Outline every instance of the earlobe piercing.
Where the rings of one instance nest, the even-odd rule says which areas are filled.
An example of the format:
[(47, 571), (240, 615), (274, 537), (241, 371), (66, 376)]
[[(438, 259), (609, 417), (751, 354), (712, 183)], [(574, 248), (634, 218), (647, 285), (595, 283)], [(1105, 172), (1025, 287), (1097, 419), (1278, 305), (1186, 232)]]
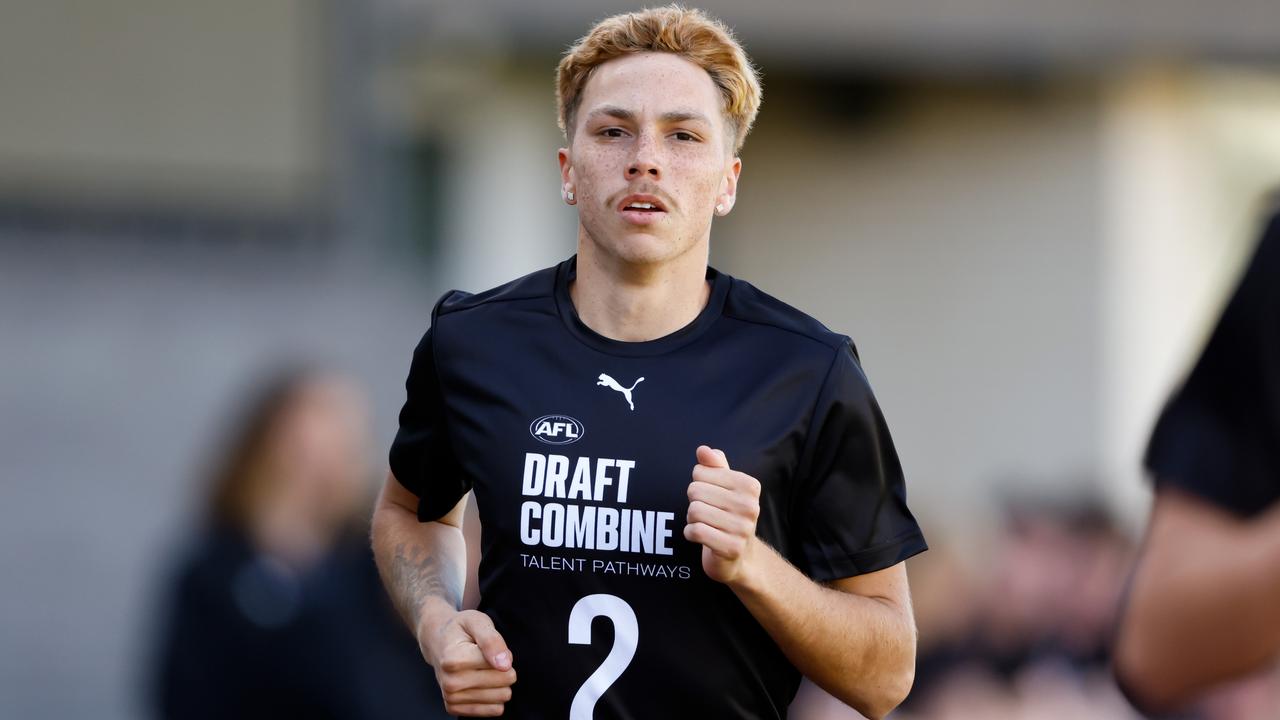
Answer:
[(724, 215), (725, 211), (724, 205), (722, 203), (716, 205), (715, 208), (717, 214)]
[(564, 194), (565, 199), (568, 204), (574, 204), (575, 200), (575, 193), (571, 190), (566, 190)]

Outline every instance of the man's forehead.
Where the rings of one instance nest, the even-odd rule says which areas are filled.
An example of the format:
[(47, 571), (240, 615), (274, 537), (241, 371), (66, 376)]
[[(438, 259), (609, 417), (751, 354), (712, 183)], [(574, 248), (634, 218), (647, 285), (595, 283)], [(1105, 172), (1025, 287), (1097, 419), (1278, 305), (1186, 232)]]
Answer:
[(695, 112), (705, 117), (721, 112), (722, 98), (711, 77), (705, 70), (687, 59), (671, 53), (647, 52), (623, 56), (606, 62), (597, 67), (588, 80), (583, 91), (583, 109), (590, 113), (599, 107), (608, 106), (637, 112), (642, 109), (648, 113)]

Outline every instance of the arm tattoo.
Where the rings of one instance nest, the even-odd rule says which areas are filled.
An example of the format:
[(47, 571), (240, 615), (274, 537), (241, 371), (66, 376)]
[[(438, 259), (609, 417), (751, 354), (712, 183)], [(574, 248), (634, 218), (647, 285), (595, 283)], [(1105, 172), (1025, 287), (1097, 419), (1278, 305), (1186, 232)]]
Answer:
[(391, 573), (395, 600), (410, 626), (414, 626), (428, 597), (439, 596), (456, 609), (460, 607), (462, 594), (462, 578), (458, 576), (456, 567), (446, 561), (442, 561), (436, 554), (424, 551), (422, 547), (416, 544), (406, 547), (408, 543), (398, 543), (395, 550), (395, 556), (391, 565)]

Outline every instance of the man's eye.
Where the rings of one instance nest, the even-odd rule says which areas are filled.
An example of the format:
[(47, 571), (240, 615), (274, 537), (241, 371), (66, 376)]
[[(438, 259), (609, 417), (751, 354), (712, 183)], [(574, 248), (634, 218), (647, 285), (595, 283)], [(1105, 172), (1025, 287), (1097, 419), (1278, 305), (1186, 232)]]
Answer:
[(607, 137), (615, 138), (623, 136), (623, 131), (618, 128), (607, 128), (600, 132), (603, 135)]
[(675, 137), (679, 140), (684, 141), (695, 141), (699, 138), (690, 133), (682, 131), (675, 133)]

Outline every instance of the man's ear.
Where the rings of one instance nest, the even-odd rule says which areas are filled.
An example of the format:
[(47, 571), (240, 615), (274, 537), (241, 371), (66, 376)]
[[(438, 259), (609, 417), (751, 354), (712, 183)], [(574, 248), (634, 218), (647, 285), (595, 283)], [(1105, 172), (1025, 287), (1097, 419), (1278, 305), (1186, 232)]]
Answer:
[(731, 208), (736, 201), (736, 194), (739, 177), (741, 172), (742, 164), (740, 157), (735, 157), (730, 165), (727, 166), (722, 183), (721, 195), (727, 203), (726, 211)]
[(569, 185), (573, 184), (572, 169), (572, 161), (569, 149), (563, 147), (558, 149), (558, 161), (561, 174), (562, 188)]

